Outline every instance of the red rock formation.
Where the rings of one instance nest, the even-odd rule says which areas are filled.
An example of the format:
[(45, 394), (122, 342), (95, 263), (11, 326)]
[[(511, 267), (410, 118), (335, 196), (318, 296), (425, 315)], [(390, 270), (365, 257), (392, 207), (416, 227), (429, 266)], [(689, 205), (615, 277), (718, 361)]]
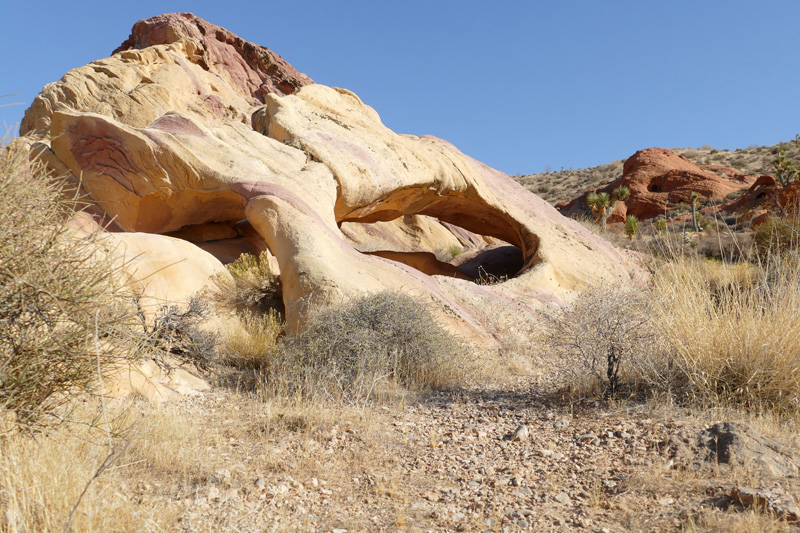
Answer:
[(778, 201), (781, 208), (788, 216), (796, 216), (800, 215), (800, 181), (795, 181), (780, 191)]
[(783, 188), (773, 176), (765, 175), (758, 178), (756, 182), (750, 187), (746, 193), (739, 198), (719, 207), (720, 211), (733, 214), (754, 217), (751, 223), (752, 227), (756, 227), (768, 220), (769, 217), (779, 213), (789, 216), (797, 216), (800, 212), (800, 182), (795, 182)]
[(200, 55), (192, 60), (204, 65), (205, 70), (226, 71), (234, 87), (248, 90), (251, 96), (263, 103), (265, 94), (291, 94), (301, 87), (314, 82), (305, 75), (298, 72), (294, 67), (268, 48), (248, 42), (229, 31), (197, 17), (191, 13), (170, 13), (139, 21), (133, 27), (131, 35), (113, 53), (136, 49), (142, 49), (156, 45), (166, 45), (194, 39), (200, 43), (197, 52)]
[(744, 214), (758, 210), (774, 208), (776, 200), (778, 197), (781, 187), (774, 177), (768, 175), (764, 175), (759, 177), (741, 197), (733, 201), (720, 206), (720, 210), (727, 213)]
[[(624, 202), (619, 202), (609, 218), (609, 222), (622, 222), (628, 214), (643, 219), (652, 218), (664, 214), (668, 209), (681, 202), (691, 203), (691, 192), (697, 192), (703, 200), (722, 201), (727, 195), (750, 185), (754, 181), (753, 177), (733, 173), (732, 177), (723, 177), (712, 171), (718, 171), (730, 175), (731, 168), (710, 166), (704, 169), (685, 158), (667, 149), (649, 148), (637, 152), (624, 163), (622, 178), (596, 191), (610, 192), (621, 186), (630, 188), (630, 197)], [(563, 214), (577, 214), (585, 205), (588, 192), (557, 207)]]

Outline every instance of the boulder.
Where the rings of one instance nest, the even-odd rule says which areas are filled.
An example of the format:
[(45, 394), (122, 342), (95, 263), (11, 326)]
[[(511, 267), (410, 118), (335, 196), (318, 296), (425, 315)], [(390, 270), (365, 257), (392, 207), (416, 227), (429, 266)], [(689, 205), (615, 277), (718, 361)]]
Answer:
[(775, 207), (775, 204), (781, 189), (780, 185), (774, 177), (767, 175), (762, 175), (738, 198), (720, 206), (720, 210), (728, 213), (739, 214), (746, 214), (765, 209), (771, 209)]
[(777, 485), (767, 488), (756, 489), (745, 487), (740, 487), (734, 488), (731, 492), (731, 499), (743, 507), (754, 508), (760, 511), (765, 511), (776, 517), (792, 522), (800, 521), (800, 509), (792, 496), (781, 487)]
[(662, 446), (667, 450), (676, 463), (685, 467), (700, 467), (706, 465), (723, 465), (747, 468), (759, 472), (761, 476), (775, 478), (795, 476), (798, 472), (798, 458), (793, 450), (762, 434), (749, 425), (735, 422), (722, 422), (705, 429), (693, 435), (687, 432), (671, 436)]
[(163, 235), (140, 233), (108, 233), (101, 237), (100, 242), (123, 275), (123, 282), (132, 295), (136, 295), (145, 314), (150, 318), (164, 306), (186, 303), (192, 297), (205, 290), (213, 288), (214, 277), (229, 278), (230, 275), (221, 262), (209, 253), (187, 241)]
[[(93, 204), (95, 220), (110, 221), (115, 238), (128, 243), (123, 256), (157, 262), (166, 268), (137, 266), (136, 272), (147, 273), (148, 287), (168, 299), (181, 298), (205, 285), (209, 275), (222, 269), (205, 250), (228, 263), (243, 252), (268, 251), (279, 268), (289, 332), (300, 330), (312, 312), (357, 296), (389, 289), (404, 292), (425, 301), (451, 330), (491, 347), (496, 345), (495, 328), (469, 311), (467, 303), (495, 301), (506, 308), (516, 307), (530, 311), (564, 303), (585, 287), (620, 280), (640, 279), (644, 275), (631, 256), (571, 220), (503, 174), (467, 156), (447, 141), (428, 136), (398, 135), (382, 124), (378, 113), (350, 91), (315, 84), (268, 49), (245, 41), (189, 13), (164, 15), (136, 23), (129, 39), (109, 57), (68, 72), (60, 81), (47, 85), (26, 113), (21, 128), (36, 156), (56, 171), (76, 181)], [(493, 286), (479, 286), (471, 281), (484, 263), (508, 277)], [(473, 250), (465, 267), (449, 261), (448, 250)], [(504, 252), (480, 252), (489, 245)]]
[(181, 362), (170, 360), (171, 367), (157, 364), (154, 360), (144, 359), (129, 365), (124, 365), (110, 370), (104, 379), (104, 386), (100, 393), (107, 397), (118, 399), (134, 397), (142, 398), (153, 404), (160, 404), (186, 396), (192, 396), (200, 394), (210, 389), (210, 385), (204, 380), (181, 366)]

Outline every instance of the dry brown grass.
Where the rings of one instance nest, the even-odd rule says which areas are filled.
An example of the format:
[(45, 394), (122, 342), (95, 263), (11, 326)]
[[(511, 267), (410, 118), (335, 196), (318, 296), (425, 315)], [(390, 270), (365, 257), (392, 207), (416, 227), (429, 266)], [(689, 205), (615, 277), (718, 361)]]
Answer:
[(79, 237), (69, 230), (69, 222), (81, 205), (64, 182), (52, 176), (36, 161), (30, 161), (25, 146), (14, 140), (6, 146), (0, 142), (0, 407), (14, 415), (19, 423), (30, 427), (57, 421), (53, 414), (74, 392), (89, 392), (97, 378), (97, 365), (104, 368), (115, 359), (132, 357), (138, 346), (133, 329), (136, 325), (133, 307), (122, 299), (118, 273), (108, 260), (98, 257), (95, 237)]
[(275, 354), (278, 344), (278, 337), (283, 332), (284, 324), (274, 309), (262, 314), (249, 312), (242, 313), (233, 318), (224, 325), (222, 331), (222, 356), (221, 363), (239, 369), (268, 369)]
[[(0, 485), (2, 492), (0, 499), (0, 532), (64, 531), (74, 508), (75, 512), (71, 525), (73, 531), (115, 531), (146, 530), (175, 516), (159, 506), (147, 512), (133, 504), (133, 489), (125, 481), (125, 474), (129, 472), (127, 465), (141, 465), (143, 455), (155, 460), (164, 451), (157, 448), (176, 444), (170, 436), (180, 434), (182, 440), (188, 436), (186, 424), (178, 424), (172, 419), (168, 425), (151, 420), (135, 429), (135, 434), (131, 433), (130, 420), (123, 412), (113, 419), (123, 427), (112, 427), (111, 447), (124, 452), (98, 479), (92, 480), (110, 453), (107, 431), (93, 422), (99, 418), (99, 405), (93, 404), (96, 410), (90, 412), (85, 409), (73, 417), (74, 423), (62, 432), (54, 432), (38, 437), (18, 433), (6, 436), (2, 443), (3, 453), (0, 457)], [(174, 456), (176, 449), (170, 449), (164, 457)], [(136, 439), (135, 443), (126, 449), (130, 439)], [(85, 488), (86, 493), (81, 500), (81, 493)]]
[[(298, 403), (286, 398), (256, 398), (249, 394), (214, 394), (201, 399), (157, 407), (138, 402), (103, 409), (99, 402), (89, 401), (74, 418), (77, 423), (45, 437), (19, 433), (6, 435), (0, 443), (0, 532), (63, 531), (74, 508), (71, 531), (171, 531), (184, 529), (206, 531), (268, 531), (281, 520), (290, 525), (299, 523), (303, 504), (298, 498), (301, 483), (316, 479), (336, 492), (328, 497), (346, 508), (348, 497), (369, 497), (391, 486), (394, 496), (402, 499), (405, 488), (396, 482), (397, 473), (372, 413), (357, 413), (325, 403)], [(108, 432), (93, 420), (111, 419), (112, 443), (117, 453), (109, 466), (93, 479), (109, 452)], [(266, 479), (263, 490), (253, 484), (258, 478)], [(375, 476), (374, 482), (366, 483), (365, 471)], [(329, 446), (336, 446), (336, 454), (324, 453)], [(88, 486), (86, 493), (75, 509), (82, 490)], [(352, 440), (346, 447), (334, 443)], [(364, 480), (355, 488), (353, 478)]]
[(798, 267), (790, 261), (770, 262), (762, 266), (734, 265), (686, 258), (664, 266), (655, 278), (653, 320), (662, 329), (668, 346), (669, 356), (684, 384), (675, 384), (702, 402), (738, 405), (754, 411), (796, 411), (800, 405), (800, 291)]

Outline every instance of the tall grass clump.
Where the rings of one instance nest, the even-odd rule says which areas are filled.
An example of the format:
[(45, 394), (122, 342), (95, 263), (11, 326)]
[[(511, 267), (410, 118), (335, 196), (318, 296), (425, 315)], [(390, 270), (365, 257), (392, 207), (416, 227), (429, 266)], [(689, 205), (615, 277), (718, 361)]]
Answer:
[(107, 261), (99, 259), (93, 239), (73, 236), (68, 228), (68, 221), (76, 213), (77, 201), (69, 199), (64, 183), (48, 175), (39, 163), (29, 161), (27, 150), (15, 140), (0, 148), (0, 407), (21, 425), (35, 426), (57, 419), (52, 415), (77, 392), (91, 390), (100, 367), (107, 368), (108, 359), (125, 351), (124, 338), (132, 316), (116, 297), (114, 270)]
[(280, 278), (270, 269), (268, 252), (263, 252), (258, 256), (246, 253), (241, 255), (237, 260), (226, 266), (231, 276), (224, 278), (217, 278), (215, 295), (218, 306), (239, 312), (268, 312), (271, 308), (283, 313), (282, 290)]
[(278, 339), (284, 328), (284, 324), (278, 313), (270, 309), (267, 313), (242, 312), (223, 329), (222, 356), (222, 363), (240, 370), (268, 371), (272, 367), (278, 345)]
[(305, 398), (330, 400), (349, 406), (363, 406), (380, 390), (393, 386), (412, 391), (455, 385), (465, 379), (470, 355), (466, 346), (441, 327), (423, 303), (398, 293), (384, 292), (359, 298), (321, 312), (311, 319), (303, 331), (284, 340), (278, 348), (272, 367), (266, 374), (269, 388), (281, 394), (298, 395)]
[(265, 251), (259, 255), (243, 254), (235, 261), (227, 265), (230, 277), (218, 277), (215, 281), (216, 286), (212, 293), (212, 297), (219, 307), (232, 313), (231, 319), (222, 328), (221, 362), (225, 365), (240, 370), (261, 372), (269, 369), (272, 365), (279, 336), (283, 333), (284, 325), (282, 315), (284, 311), (281, 282), (270, 266), (269, 255)]
[(653, 314), (668, 346), (669, 367), (673, 373), (673, 390), (703, 403), (742, 407), (754, 411), (796, 411), (800, 404), (800, 271), (797, 262), (772, 256), (760, 264), (727, 264), (723, 262), (684, 258), (665, 264), (654, 278)]

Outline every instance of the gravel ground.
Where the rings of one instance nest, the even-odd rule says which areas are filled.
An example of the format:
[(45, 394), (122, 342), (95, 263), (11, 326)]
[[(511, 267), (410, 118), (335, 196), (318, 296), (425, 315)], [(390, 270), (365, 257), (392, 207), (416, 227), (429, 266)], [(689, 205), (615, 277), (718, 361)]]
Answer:
[[(594, 532), (696, 530), (697, 524), (713, 524), (742, 511), (734, 509), (727, 495), (744, 474), (716, 469), (697, 470), (692, 464), (676, 464), (662, 449), (669, 436), (692, 434), (708, 426), (673, 409), (672, 416), (633, 401), (612, 406), (605, 402), (570, 402), (561, 398), (555, 384), (540, 376), (497, 388), (442, 392), (405, 404), (369, 408), (365, 413), (264, 414), (251, 407), (238, 407), (237, 394), (218, 392), (176, 403), (172, 408), (219, 433), (208, 453), (217, 467), (190, 490), (177, 495), (156, 486), (139, 487), (141, 501), (183, 506), (176, 529), (186, 531), (487, 531), (590, 531)], [(774, 529), (781, 530), (789, 524), (773, 521)]]

